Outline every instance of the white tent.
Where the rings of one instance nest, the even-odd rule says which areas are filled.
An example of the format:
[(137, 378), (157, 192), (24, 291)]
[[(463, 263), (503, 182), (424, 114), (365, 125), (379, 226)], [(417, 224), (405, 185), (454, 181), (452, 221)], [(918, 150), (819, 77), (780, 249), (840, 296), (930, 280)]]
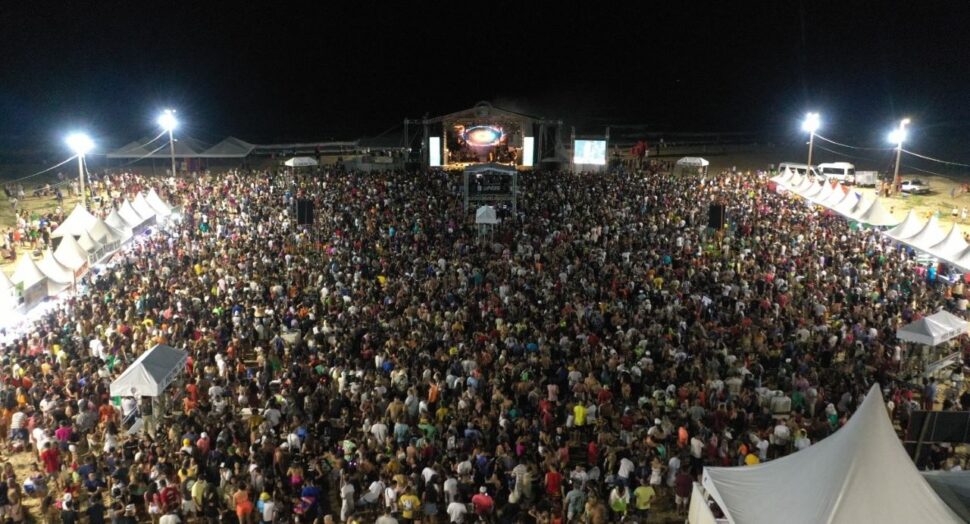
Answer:
[(840, 183), (838, 183), (833, 190), (830, 196), (820, 203), (824, 206), (830, 209), (834, 209), (840, 202), (846, 198), (849, 193), (847, 193), (844, 186)]
[(19, 305), (19, 294), (17, 287), (5, 273), (0, 270), (0, 312), (5, 313), (9, 312), (14, 309)]
[(787, 187), (794, 174), (787, 166), (783, 171), (774, 177), (770, 179), (772, 181), (778, 184), (783, 185)]
[(318, 161), (311, 157), (305, 157), (301, 156), (291, 158), (285, 161), (284, 164), (289, 167), (310, 167), (319, 165)]
[(882, 206), (878, 196), (865, 211), (856, 216), (856, 220), (862, 223), (874, 226), (893, 226), (898, 224), (899, 222), (891, 213)]
[(924, 226), (917, 216), (916, 212), (911, 209), (902, 222), (884, 233), (891, 238), (897, 240), (910, 237), (916, 235)]
[(66, 287), (64, 284), (49, 282), (47, 278), (34, 261), (28, 256), (23, 256), (18, 261), (11, 279), (14, 284), (19, 286), (24, 300), (25, 307), (29, 308), (46, 298), (49, 294), (55, 295)]
[(71, 284), (74, 280), (74, 275), (72, 270), (58, 262), (53, 255), (52, 251), (48, 249), (44, 253), (43, 257), (36, 265), (48, 279), (50, 281), (62, 284)]
[(897, 329), (896, 336), (899, 340), (932, 346), (936, 346), (966, 333), (968, 324), (964, 321), (947, 313), (943, 315), (937, 314), (924, 317)]
[(792, 190), (800, 196), (804, 196), (805, 193), (812, 189), (815, 184), (810, 178), (804, 177), (799, 185)]
[(85, 232), (78, 237), (77, 243), (84, 251), (88, 253), (88, 259), (89, 263), (95, 263), (104, 255), (104, 245), (94, 240), (88, 232)]
[(480, 206), (476, 211), (475, 224), (495, 224), (499, 223), (496, 214), (495, 208), (492, 206)]
[(952, 261), (959, 260), (965, 251), (970, 245), (965, 241), (958, 225), (954, 223), (946, 236), (939, 242), (929, 247), (928, 253), (938, 258), (948, 261)]
[(106, 224), (111, 227), (121, 235), (121, 242), (127, 242), (133, 235), (133, 229), (135, 226), (126, 221), (118, 212), (117, 210), (112, 210), (105, 220)]
[(78, 243), (72, 235), (66, 235), (61, 240), (59, 244), (53, 253), (54, 259), (69, 270), (74, 274), (83, 269), (88, 263), (90, 254), (83, 249)]
[(141, 355), (116, 379), (110, 385), (110, 396), (135, 397), (147, 396), (152, 397), (161, 396), (168, 385), (172, 383), (177, 375), (183, 368), (188, 356), (186, 352), (177, 349), (166, 345), (156, 345)]
[(100, 219), (96, 219), (94, 223), (86, 232), (93, 240), (101, 244), (105, 247), (105, 251), (109, 252), (117, 249), (124, 237), (122, 232), (110, 226), (104, 221)]
[(939, 228), (937, 216), (933, 215), (919, 232), (911, 237), (898, 239), (901, 242), (910, 246), (921, 250), (927, 252), (930, 247), (937, 244), (945, 238), (946, 234)]
[(139, 193), (132, 202), (132, 206), (138, 213), (140, 215), (147, 220), (151, 220), (156, 219), (157, 212), (153, 208), (145, 198), (144, 194)]
[(676, 162), (676, 166), (693, 167), (708, 167), (710, 163), (709, 161), (703, 158), (699, 157), (683, 157)]
[(832, 185), (828, 181), (822, 182), (822, 187), (820, 191), (811, 197), (811, 200), (818, 204), (822, 204), (826, 200), (833, 194), (834, 190)]
[(796, 172), (788, 181), (785, 185), (791, 190), (794, 191), (794, 189), (800, 186), (804, 180), (804, 177), (800, 174)]
[(850, 217), (860, 203), (860, 199), (857, 193), (853, 192), (849, 192), (846, 196), (833, 210), (844, 216)]
[(158, 216), (163, 217), (169, 216), (172, 212), (171, 206), (162, 200), (157, 193), (154, 188), (150, 189), (145, 198), (149, 205), (154, 209)]
[(809, 200), (814, 200), (814, 197), (819, 194), (823, 189), (824, 182), (813, 182), (811, 186), (800, 194), (805, 198)]
[(79, 203), (65, 219), (51, 234), (51, 238), (59, 238), (68, 235), (77, 236), (88, 229), (96, 218), (82, 206)]
[(926, 479), (937, 494), (946, 502), (948, 506), (961, 516), (966, 522), (970, 522), (970, 471), (922, 471), (922, 476)]
[(945, 504), (922, 477), (897, 437), (877, 383), (870, 390), (864, 401), (845, 426), (813, 446), (785, 457), (754, 466), (727, 468), (704, 468), (702, 484), (725, 513), (729, 522), (737, 524), (839, 524), (858, 523), (903, 524), (919, 523), (926, 524), (963, 522)]
[(134, 208), (129, 200), (125, 199), (119, 207), (117, 211), (119, 216), (124, 219), (124, 221), (131, 225), (131, 227), (134, 233), (140, 232), (146, 224), (148, 219), (139, 214)]

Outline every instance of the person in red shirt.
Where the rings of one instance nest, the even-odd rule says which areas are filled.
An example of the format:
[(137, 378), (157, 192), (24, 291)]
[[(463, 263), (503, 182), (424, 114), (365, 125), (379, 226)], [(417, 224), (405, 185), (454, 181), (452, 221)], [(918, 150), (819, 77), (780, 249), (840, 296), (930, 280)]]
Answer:
[(479, 493), (473, 496), (471, 500), (472, 504), (477, 515), (487, 515), (491, 514), (494, 508), (494, 500), (487, 494), (487, 488), (483, 486), (480, 488)]
[(545, 476), (545, 480), (546, 492), (549, 497), (553, 499), (559, 499), (562, 495), (562, 484), (563, 476), (552, 466), (550, 466), (548, 471)]
[(60, 453), (57, 447), (53, 446), (51, 442), (46, 442), (44, 448), (44, 449), (40, 454), (40, 459), (44, 466), (45, 472), (49, 475), (56, 477), (60, 470)]

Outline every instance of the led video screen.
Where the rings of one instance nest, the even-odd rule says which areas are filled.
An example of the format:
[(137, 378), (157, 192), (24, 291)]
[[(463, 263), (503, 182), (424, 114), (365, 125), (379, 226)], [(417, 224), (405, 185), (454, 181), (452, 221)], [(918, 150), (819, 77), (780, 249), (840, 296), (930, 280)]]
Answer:
[(574, 164), (589, 165), (606, 165), (606, 146), (607, 144), (605, 140), (574, 140), (574, 155), (573, 160)]

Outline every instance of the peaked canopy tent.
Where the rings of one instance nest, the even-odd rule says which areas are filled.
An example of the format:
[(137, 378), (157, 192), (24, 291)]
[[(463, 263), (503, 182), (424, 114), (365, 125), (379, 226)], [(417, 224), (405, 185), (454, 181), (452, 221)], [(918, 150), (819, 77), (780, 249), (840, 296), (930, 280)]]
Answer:
[(817, 204), (822, 204), (826, 200), (833, 194), (834, 190), (833, 186), (829, 182), (825, 181), (822, 184), (821, 190), (810, 198), (814, 202)]
[(924, 227), (924, 223), (920, 221), (915, 211), (911, 209), (902, 222), (884, 233), (894, 240), (911, 237), (915, 235)]
[(319, 162), (315, 159), (311, 157), (301, 156), (293, 157), (283, 162), (286, 167), (311, 167), (318, 166)]
[(922, 475), (944, 502), (966, 522), (970, 522), (970, 471), (923, 471)]
[(150, 223), (155, 223), (158, 219), (157, 214), (153, 207), (148, 202), (143, 194), (139, 193), (132, 202), (132, 206), (137, 212), (140, 215)]
[(99, 261), (104, 255), (106, 253), (105, 244), (95, 241), (89, 232), (85, 232), (78, 237), (77, 243), (88, 255), (89, 264), (93, 264)]
[(781, 173), (770, 179), (772, 181), (776, 183), (787, 187), (792, 179), (795, 175), (790, 169), (791, 168), (786, 167)]
[(233, 159), (244, 158), (250, 155), (256, 147), (255, 145), (234, 137), (229, 136), (220, 142), (205, 150), (202, 154), (205, 158), (226, 158)]
[(683, 157), (677, 161), (675, 167), (679, 169), (681, 172), (691, 170), (694, 172), (706, 175), (708, 172), (710, 162), (704, 158), (698, 157)]
[(839, 203), (833, 210), (838, 213), (849, 218), (854, 213), (861, 200), (857, 193), (849, 192)]
[(19, 306), (20, 298), (20, 294), (17, 287), (5, 273), (0, 270), (0, 312), (5, 313), (9, 312), (15, 309)]
[(883, 227), (898, 225), (899, 221), (891, 213), (882, 206), (878, 196), (865, 211), (856, 215), (855, 219), (859, 222), (872, 226)]
[(120, 242), (124, 243), (131, 239), (133, 235), (133, 230), (135, 226), (126, 221), (118, 212), (117, 210), (112, 210), (110, 214), (105, 218), (105, 223), (116, 231), (121, 235)]
[(119, 207), (117, 211), (118, 215), (127, 223), (131, 225), (133, 235), (137, 235), (146, 229), (150, 224), (147, 217), (144, 217), (136, 211), (129, 200), (125, 199)]
[(924, 317), (897, 329), (896, 336), (899, 340), (932, 346), (936, 346), (967, 333), (968, 323), (944, 311), (936, 314)]
[(970, 245), (965, 241), (962, 233), (955, 222), (946, 236), (939, 242), (929, 247), (928, 253), (938, 258), (952, 263), (960, 259), (962, 255)]
[(73, 272), (73, 276), (76, 278), (86, 272), (88, 267), (90, 254), (83, 249), (78, 243), (73, 236), (69, 235), (62, 238), (60, 243), (53, 253), (54, 259), (62, 265)]
[(13, 274), (10, 279), (18, 289), (26, 308), (31, 308), (48, 296), (48, 279), (29, 256), (24, 256), (19, 259), (17, 263)]
[[(147, 138), (131, 142), (122, 147), (107, 153), (106, 158), (111, 159), (144, 159), (148, 158), (169, 159), (171, 154), (167, 139), (158, 138), (154, 140)], [(174, 142), (175, 158), (203, 158), (205, 151), (209, 149), (209, 145), (197, 139), (183, 135)]]
[(51, 238), (59, 238), (68, 235), (77, 237), (85, 231), (87, 231), (97, 218), (89, 212), (82, 206), (78, 203), (68, 216), (51, 234)]
[(148, 192), (145, 197), (146, 200), (159, 217), (167, 217), (172, 214), (172, 207), (167, 203), (163, 201), (157, 193), (153, 187)]
[(834, 209), (839, 203), (847, 197), (848, 193), (845, 187), (839, 182), (835, 187), (830, 195), (824, 200), (820, 204), (830, 209)]
[(99, 259), (117, 250), (124, 238), (124, 234), (120, 231), (110, 226), (104, 221), (100, 219), (96, 219), (95, 223), (85, 232), (96, 242), (101, 244), (102, 248), (98, 250), (97, 257)]
[(897, 239), (899, 242), (922, 251), (927, 252), (930, 247), (938, 243), (944, 239), (947, 235), (939, 228), (937, 216), (933, 215), (917, 233), (910, 237)]
[(162, 395), (166, 387), (172, 383), (183, 368), (188, 357), (188, 353), (166, 345), (156, 345), (141, 355), (116, 379), (110, 385), (110, 395), (125, 397), (157, 397)]
[(484, 224), (493, 225), (499, 223), (494, 206), (480, 206), (476, 211), (476, 215), (475, 220), (476, 224)]
[(74, 272), (57, 261), (54, 257), (52, 251), (48, 249), (44, 253), (43, 258), (38, 262), (37, 266), (48, 279), (50, 291), (50, 284), (55, 283), (61, 286), (56, 292), (49, 292), (49, 296), (54, 296), (62, 291), (74, 283)]
[(702, 478), (703, 485), (733, 524), (794, 524), (878, 522), (884, 524), (905, 524), (917, 522), (928, 524), (963, 522), (940, 498), (921, 475), (901, 444), (890, 421), (879, 386), (875, 384), (848, 423), (832, 435), (803, 450), (779, 459), (753, 466), (726, 468), (705, 468)]

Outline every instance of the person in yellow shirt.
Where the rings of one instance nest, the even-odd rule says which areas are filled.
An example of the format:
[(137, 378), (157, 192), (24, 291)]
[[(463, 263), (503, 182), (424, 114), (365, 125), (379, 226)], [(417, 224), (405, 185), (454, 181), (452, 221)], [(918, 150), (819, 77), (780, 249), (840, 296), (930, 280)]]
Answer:
[(575, 427), (580, 428), (585, 426), (586, 424), (587, 409), (581, 402), (577, 402), (573, 408), (573, 422)]
[(757, 454), (753, 452), (749, 452), (745, 457), (745, 465), (755, 465), (760, 464), (760, 460)]
[(637, 487), (634, 491), (634, 502), (636, 515), (640, 517), (642, 522), (646, 522), (650, 519), (648, 517), (651, 507), (652, 499), (657, 495), (653, 487), (644, 483)]
[(405, 494), (398, 499), (398, 503), (402, 516), (402, 521), (406, 523), (414, 522), (419, 516), (419, 510), (421, 505), (421, 501), (415, 494), (413, 488), (409, 486)]

